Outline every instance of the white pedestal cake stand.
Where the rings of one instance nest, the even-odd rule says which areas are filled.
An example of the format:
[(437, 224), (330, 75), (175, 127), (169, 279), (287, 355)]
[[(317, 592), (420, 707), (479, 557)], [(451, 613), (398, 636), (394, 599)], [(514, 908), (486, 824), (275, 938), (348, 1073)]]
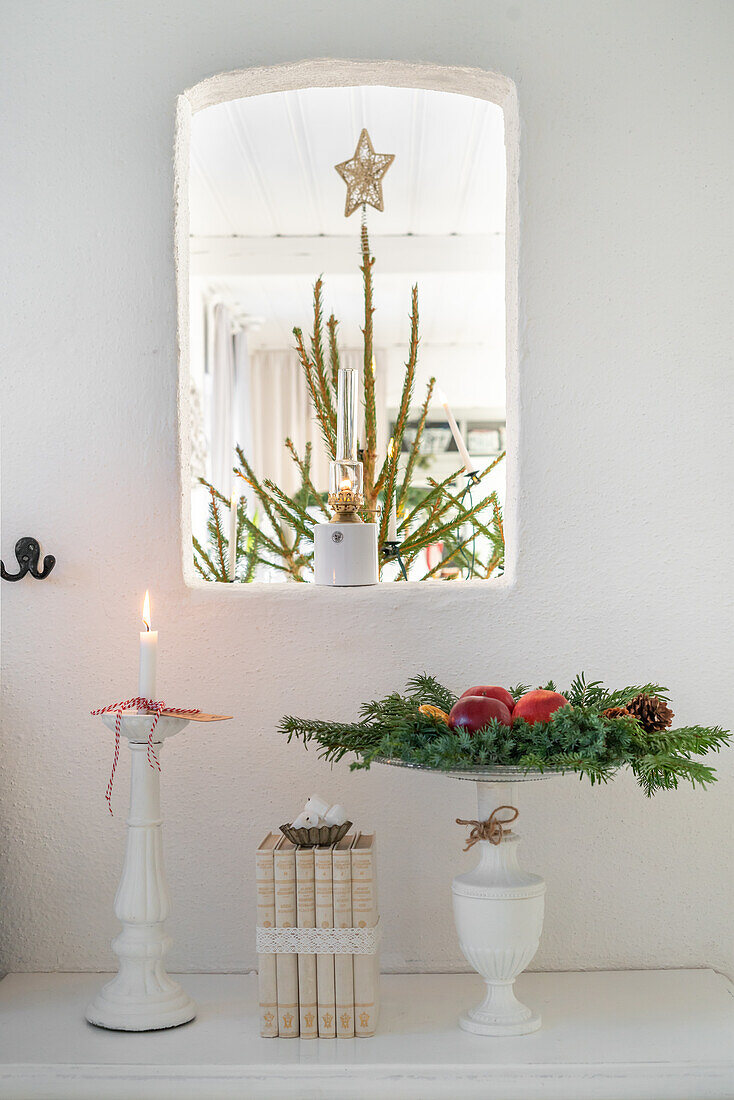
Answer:
[[(541, 1017), (517, 1000), (513, 988), (515, 980), (536, 954), (543, 926), (545, 882), (541, 876), (523, 871), (518, 862), (519, 835), (506, 824), (499, 844), (478, 840), (479, 862), (472, 870), (455, 878), (452, 884), (454, 917), (461, 949), (468, 962), (485, 979), (487, 991), (483, 1002), (460, 1015), (459, 1026), (476, 1034), (502, 1036), (527, 1034), (541, 1027)], [(520, 768), (500, 766), (452, 771), (424, 768), (419, 769), (477, 783), (478, 821), (487, 821), (500, 806), (516, 806), (516, 783), (549, 779), (559, 772), (524, 771)], [(413, 766), (396, 759), (379, 759), (380, 763), (404, 767)]]
[[(196, 1014), (196, 1005), (179, 984), (167, 975), (162, 960), (172, 941), (163, 928), (170, 911), (170, 897), (164, 871), (160, 801), (160, 771), (148, 763), (147, 744), (153, 716), (144, 714), (121, 718), (121, 732), (128, 740), (131, 752), (131, 786), (126, 848), (122, 873), (113, 908), (123, 928), (111, 945), (119, 960), (119, 971), (113, 980), (105, 985), (86, 1010), (86, 1018), (91, 1023), (108, 1029), (138, 1031), (175, 1027), (191, 1020)], [(159, 757), (163, 740), (179, 733), (188, 723), (186, 719), (162, 715), (156, 725), (154, 748)], [(108, 729), (115, 730), (115, 713), (101, 716)]]

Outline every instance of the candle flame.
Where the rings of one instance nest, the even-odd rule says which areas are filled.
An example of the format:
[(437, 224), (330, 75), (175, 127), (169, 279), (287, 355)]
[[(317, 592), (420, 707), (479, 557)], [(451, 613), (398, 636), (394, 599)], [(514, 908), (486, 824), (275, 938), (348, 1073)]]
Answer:
[(145, 627), (148, 632), (151, 630), (151, 621), (150, 602), (149, 591), (146, 589), (143, 607), (143, 612), (142, 616)]
[(446, 395), (443, 389), (438, 385), (436, 385), (434, 391), (435, 395), (437, 399), (441, 404), (445, 406), (449, 403)]
[(395, 444), (394, 443), (394, 437), (391, 437), (388, 447), (388, 458), (391, 462), (393, 457)]
[(351, 483), (350, 478), (346, 477), (341, 480), (340, 485), (340, 490), (351, 490)]

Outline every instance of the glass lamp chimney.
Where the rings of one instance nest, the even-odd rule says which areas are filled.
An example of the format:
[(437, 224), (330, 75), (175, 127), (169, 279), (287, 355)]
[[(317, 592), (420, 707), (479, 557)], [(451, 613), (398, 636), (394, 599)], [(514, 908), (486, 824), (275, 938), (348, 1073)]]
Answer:
[(336, 461), (357, 461), (357, 419), (358, 397), (358, 374), (355, 368), (340, 367), (338, 373), (337, 412), (337, 420)]
[(336, 513), (332, 522), (359, 521), (357, 510), (363, 505), (363, 473), (362, 464), (357, 457), (358, 374), (356, 368), (340, 367), (338, 374), (337, 403), (337, 434), (335, 459), (330, 463), (329, 492), (329, 503)]

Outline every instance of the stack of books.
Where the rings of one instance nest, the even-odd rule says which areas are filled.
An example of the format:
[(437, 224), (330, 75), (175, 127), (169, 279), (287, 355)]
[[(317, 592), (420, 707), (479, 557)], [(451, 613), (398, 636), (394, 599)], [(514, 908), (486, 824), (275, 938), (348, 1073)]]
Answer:
[[(259, 928), (342, 929), (375, 927), (378, 921), (374, 834), (348, 834), (330, 848), (300, 848), (280, 834), (269, 833), (257, 850), (257, 915)], [(368, 1036), (375, 1034), (379, 1006), (378, 989), (379, 962), (377, 953), (352, 955), (341, 953), (308, 954), (298, 953), (259, 954), (259, 1004), (261, 1036), (310, 1038)]]

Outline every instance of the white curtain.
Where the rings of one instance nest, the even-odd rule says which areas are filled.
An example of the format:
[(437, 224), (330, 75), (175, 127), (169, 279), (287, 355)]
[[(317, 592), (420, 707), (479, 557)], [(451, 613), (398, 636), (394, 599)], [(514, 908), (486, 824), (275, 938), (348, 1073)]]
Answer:
[(214, 486), (229, 497), (232, 478), (235, 407), (235, 362), (232, 317), (225, 303), (213, 301), (207, 305), (207, 345), (206, 366), (209, 384), (208, 432), (209, 444), (209, 478)]
[[(299, 472), (285, 446), (285, 439), (290, 437), (301, 459), (308, 441), (312, 443), (312, 481), (316, 490), (324, 492), (328, 489), (328, 457), (318, 424), (312, 412), (302, 368), (294, 351), (255, 351), (251, 358), (251, 385), (252, 465), (259, 478), (269, 477), (288, 494), (295, 492), (300, 484)], [(378, 422), (385, 426), (387, 382), (380, 354), (376, 352), (376, 398)], [(363, 355), (362, 351), (346, 349), (339, 354), (342, 365), (357, 367), (361, 374)], [(364, 430), (360, 428), (360, 439), (364, 440)]]

